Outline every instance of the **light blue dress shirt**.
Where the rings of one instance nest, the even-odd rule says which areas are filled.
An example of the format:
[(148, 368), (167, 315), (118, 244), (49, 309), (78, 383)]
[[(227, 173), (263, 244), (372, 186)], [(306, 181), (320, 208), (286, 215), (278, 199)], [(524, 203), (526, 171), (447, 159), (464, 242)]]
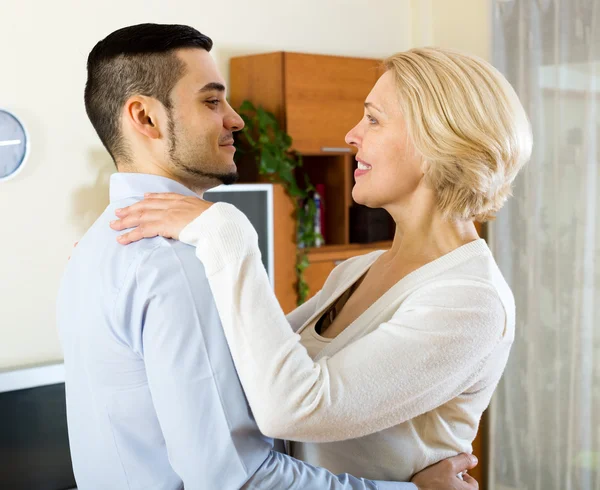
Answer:
[(417, 489), (413, 484), (368, 481), (347, 475), (336, 476), (323, 468), (316, 468), (273, 450), (274, 441), (259, 432), (238, 379), (202, 265), (197, 259), (193, 248), (180, 242), (157, 237), (122, 246), (116, 242), (117, 233), (109, 227), (115, 211), (142, 199), (145, 192), (172, 192), (194, 196), (193, 192), (177, 182), (157, 176), (121, 173), (112, 176), (110, 186), (110, 205), (80, 241), (69, 262), (60, 287), (57, 308), (58, 325), (65, 358), (68, 423), (73, 465), (78, 487), (83, 490), (171, 490), (184, 488), (188, 490), (271, 489), (277, 490), (338, 489)]

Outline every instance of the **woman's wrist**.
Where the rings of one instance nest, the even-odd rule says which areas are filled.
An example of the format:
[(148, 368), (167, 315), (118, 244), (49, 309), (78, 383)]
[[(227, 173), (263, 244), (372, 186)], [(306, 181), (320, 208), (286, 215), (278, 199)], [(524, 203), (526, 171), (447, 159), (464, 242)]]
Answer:
[(234, 262), (248, 255), (258, 251), (258, 238), (255, 230), (245, 215), (233, 205), (226, 203), (216, 203), (185, 227), (180, 234), (180, 241), (196, 247), (198, 258), (203, 262), (207, 275), (216, 273), (229, 263)]

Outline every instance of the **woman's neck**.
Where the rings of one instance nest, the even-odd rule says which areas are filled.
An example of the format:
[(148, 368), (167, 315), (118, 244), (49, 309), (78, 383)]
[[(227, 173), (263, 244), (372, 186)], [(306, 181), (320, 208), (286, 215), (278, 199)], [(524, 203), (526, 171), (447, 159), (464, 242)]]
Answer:
[(438, 208), (436, 200), (431, 192), (422, 192), (420, 196), (413, 196), (412, 202), (407, 204), (386, 206), (386, 208), (396, 223), (396, 230), (392, 246), (388, 254), (388, 258), (393, 260), (397, 258), (403, 261), (429, 262), (479, 238), (473, 222), (461, 220), (453, 220), (444, 218)]

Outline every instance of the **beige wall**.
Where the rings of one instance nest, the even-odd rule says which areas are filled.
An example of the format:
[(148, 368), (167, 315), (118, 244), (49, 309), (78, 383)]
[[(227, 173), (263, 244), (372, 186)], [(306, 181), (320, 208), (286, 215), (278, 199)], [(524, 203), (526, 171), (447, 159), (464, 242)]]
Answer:
[(488, 49), (486, 0), (306, 0), (299, 2), (284, 0), (232, 0), (225, 2), (198, 0), (106, 0), (102, 2), (58, 0), (47, 2), (32, 0), (0, 0), (0, 58), (3, 64), (0, 80), (0, 106), (13, 111), (24, 120), (30, 132), (32, 148), (29, 164), (15, 180), (0, 184), (0, 368), (61, 359), (55, 323), (54, 304), (60, 277), (73, 243), (82, 235), (106, 204), (108, 176), (113, 172), (112, 165), (86, 118), (82, 101), (87, 53), (99, 39), (118, 27), (141, 22), (184, 23), (192, 25), (211, 36), (215, 42), (214, 56), (226, 77), (229, 58), (234, 55), (279, 50), (372, 57), (380, 57), (417, 45), (438, 43), (485, 55)]
[(107, 180), (113, 168), (85, 115), (82, 99), (87, 54), (97, 41), (118, 27), (141, 22), (184, 23), (192, 25), (211, 36), (215, 42), (214, 56), (225, 74), (230, 56), (248, 53), (284, 50), (358, 56), (381, 57), (395, 50), (407, 49), (411, 43), (410, 0), (373, 0), (367, 4), (364, 0), (305, 0), (298, 2), (283, 0), (232, 0), (225, 2), (198, 0), (106, 0), (102, 2), (58, 0), (47, 2), (36, 0), (0, 0), (0, 58), (2, 62), (0, 81), (0, 106), (13, 111), (24, 120), (31, 134), (32, 148), (30, 162), (18, 178), (0, 185), (0, 368), (59, 359), (61, 354), (56, 332), (54, 306), (59, 280), (72, 246), (104, 207), (107, 199)]
[(415, 46), (432, 45), (462, 50), (489, 60), (491, 57), (491, 0), (413, 0), (413, 42)]

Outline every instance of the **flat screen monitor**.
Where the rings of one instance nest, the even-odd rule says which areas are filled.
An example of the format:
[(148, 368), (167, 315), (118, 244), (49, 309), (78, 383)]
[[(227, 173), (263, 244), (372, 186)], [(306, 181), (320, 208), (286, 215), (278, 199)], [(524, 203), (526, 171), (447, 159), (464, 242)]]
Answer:
[(62, 364), (48, 365), (4, 371), (0, 371), (0, 489), (15, 490), (64, 490), (76, 488), (69, 447), (65, 397), (64, 368)]

